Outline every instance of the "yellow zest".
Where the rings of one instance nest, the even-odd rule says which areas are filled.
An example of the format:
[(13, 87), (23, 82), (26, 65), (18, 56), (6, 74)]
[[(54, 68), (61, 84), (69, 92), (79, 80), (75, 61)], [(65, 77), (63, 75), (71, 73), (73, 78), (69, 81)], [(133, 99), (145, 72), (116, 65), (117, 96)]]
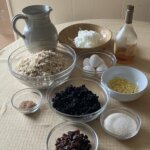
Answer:
[(138, 91), (138, 86), (137, 88), (136, 84), (132, 83), (129, 81), (123, 78), (117, 77), (114, 78), (108, 82), (108, 87), (115, 91), (122, 93), (130, 94), (134, 93)]

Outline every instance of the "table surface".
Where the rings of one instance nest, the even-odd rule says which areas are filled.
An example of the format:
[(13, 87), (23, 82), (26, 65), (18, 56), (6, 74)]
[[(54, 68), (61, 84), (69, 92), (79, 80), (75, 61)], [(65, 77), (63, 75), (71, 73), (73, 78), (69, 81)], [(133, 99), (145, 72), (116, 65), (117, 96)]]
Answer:
[[(45, 150), (46, 140), (47, 136), (49, 132), (53, 127), (59, 123), (64, 121), (50, 109), (45, 98), (43, 101), (40, 111), (39, 111), (31, 116), (26, 116), (18, 112), (12, 107), (10, 102), (12, 94), (17, 91), (26, 87), (11, 75), (8, 69), (7, 62), (8, 57), (12, 51), (24, 45), (24, 42), (20, 39), (9, 45), (0, 51), (0, 92), (0, 150)], [(119, 141), (112, 137), (106, 134), (102, 129), (100, 125), (99, 118), (93, 121), (88, 124), (97, 132), (99, 139), (99, 150), (129, 150), (133, 149), (138, 150), (150, 150), (150, 99), (149, 101), (150, 94), (150, 87), (149, 85), (144, 95), (139, 99), (135, 101), (126, 103), (120, 103), (110, 97), (109, 107), (119, 107), (121, 106), (132, 109), (140, 114), (142, 122), (141, 130), (135, 137), (129, 140), (123, 141)], [(150, 23), (146, 22), (140, 22), (136, 21), (133, 22), (136, 32), (138, 36), (138, 44), (137, 55), (134, 62), (130, 65), (143, 71), (147, 76), (150, 80)], [(118, 20), (94, 19), (92, 20), (87, 20), (75, 22), (66, 23), (57, 25), (58, 32), (67, 26), (73, 24), (73, 23), (84, 22), (96, 24), (107, 27), (112, 30), (113, 34), (117, 32), (122, 25), (124, 20)]]

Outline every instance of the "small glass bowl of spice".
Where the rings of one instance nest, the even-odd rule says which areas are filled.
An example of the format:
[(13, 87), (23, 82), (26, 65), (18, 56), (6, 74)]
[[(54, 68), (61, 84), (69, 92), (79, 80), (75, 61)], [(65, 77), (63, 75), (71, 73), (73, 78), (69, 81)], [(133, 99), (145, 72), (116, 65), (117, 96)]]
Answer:
[(47, 150), (97, 150), (98, 146), (98, 139), (97, 135), (93, 129), (89, 126), (83, 123), (77, 122), (64, 122), (57, 125), (49, 132), (46, 143)]
[(23, 89), (18, 91), (12, 96), (11, 101), (13, 107), (20, 112), (24, 114), (30, 114), (35, 112), (40, 108), (41, 104), (42, 97), (42, 93), (38, 90), (31, 88), (25, 88), (27, 89)]
[(135, 112), (129, 109), (123, 108), (110, 108), (112, 109), (105, 110), (100, 117), (100, 119), (101, 125), (105, 132), (114, 137), (120, 140), (124, 140), (129, 139), (133, 137), (139, 132), (141, 125), (141, 120), (139, 115)]
[(111, 97), (119, 101), (123, 102), (127, 102), (135, 100), (141, 97), (144, 93), (145, 92), (148, 85), (148, 80), (145, 74), (141, 71), (135, 68), (127, 66), (113, 66), (103, 73), (101, 77), (101, 82), (108, 91), (109, 92)]

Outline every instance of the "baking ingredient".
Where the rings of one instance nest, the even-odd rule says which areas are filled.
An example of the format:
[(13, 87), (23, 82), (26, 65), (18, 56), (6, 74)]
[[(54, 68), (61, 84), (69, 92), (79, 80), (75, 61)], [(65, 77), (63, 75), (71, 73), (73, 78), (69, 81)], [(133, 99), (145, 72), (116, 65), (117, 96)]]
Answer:
[(89, 58), (85, 58), (83, 61), (83, 70), (88, 71), (90, 71), (94, 73), (97, 72), (103, 71), (107, 69), (107, 67), (103, 59), (99, 56), (96, 54), (91, 55)]
[(121, 64), (127, 64), (131, 63), (134, 59), (136, 53), (137, 47), (137, 42), (136, 44), (128, 45), (127, 44), (124, 48), (123, 46), (121, 47), (118, 46), (115, 52), (115, 55), (117, 59), (117, 62)]
[(89, 58), (85, 58), (83, 61), (83, 66), (90, 66)]
[(87, 89), (85, 85), (80, 86), (76, 87), (72, 85), (70, 85), (63, 91), (58, 92), (60, 93), (56, 93), (55, 97), (52, 99), (53, 105), (54, 108), (59, 111), (66, 114), (75, 115), (82, 115), (89, 114), (95, 112), (101, 108), (100, 102), (98, 101), (99, 97), (91, 91)]
[(95, 68), (94, 68), (91, 66), (85, 66), (82, 68), (86, 71), (88, 71), (95, 72)]
[(63, 137), (61, 137), (56, 140), (56, 145), (55, 143), (56, 149), (54, 150), (90, 150), (91, 146), (90, 142), (87, 135), (85, 135), (81, 133), (80, 134), (80, 130), (76, 130), (74, 131), (68, 131), (68, 132), (66, 135), (65, 133), (61, 136)]
[(95, 31), (91, 30), (79, 30), (78, 32), (78, 36), (74, 38), (74, 43), (76, 47), (81, 48), (90, 48), (95, 47), (99, 45), (100, 45), (101, 41), (101, 37), (102, 38), (100, 34)]
[(126, 114), (122, 113), (115, 113), (111, 114), (105, 118), (104, 122), (104, 126), (106, 130), (118, 136), (125, 137), (135, 132), (137, 128), (137, 125), (135, 120)]
[(100, 64), (96, 69), (97, 72), (100, 72), (106, 70), (108, 67), (107, 68), (106, 64)]
[(30, 54), (26, 57), (20, 60), (21, 61), (17, 64), (16, 69), (17, 72), (23, 75), (32, 77), (41, 76), (47, 76), (59, 73), (60, 72), (67, 68), (67, 60), (64, 56), (64, 55), (58, 52), (55, 52), (51, 50), (42, 50), (42, 51), (32, 54)]
[(35, 104), (34, 102), (30, 100), (31, 101), (28, 100), (26, 101), (22, 101), (20, 105), (19, 106), (20, 109), (28, 109), (33, 107), (36, 106), (36, 102)]
[(117, 33), (114, 39), (115, 43), (115, 47), (114, 52), (117, 59), (117, 62), (123, 64), (128, 64), (132, 62), (133, 61), (136, 54), (137, 48), (137, 39), (138, 41), (137, 35), (132, 24), (133, 15), (134, 11), (134, 6), (132, 5), (127, 5), (126, 15), (125, 18), (125, 22), (124, 24)]
[(99, 66), (100, 64), (104, 63), (103, 59), (102, 59), (96, 54), (94, 54), (90, 56), (89, 62), (91, 66), (95, 68)]
[(109, 81), (108, 84), (109, 88), (110, 88), (115, 91), (122, 93), (130, 94), (134, 93), (138, 91), (138, 87), (136, 86), (137, 85), (129, 81), (128, 80), (121, 77), (115, 77)]

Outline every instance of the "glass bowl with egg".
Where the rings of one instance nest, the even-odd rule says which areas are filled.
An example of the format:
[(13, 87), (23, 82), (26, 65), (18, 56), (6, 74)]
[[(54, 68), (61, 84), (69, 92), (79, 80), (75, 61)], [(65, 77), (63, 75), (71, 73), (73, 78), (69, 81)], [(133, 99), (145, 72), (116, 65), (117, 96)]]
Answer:
[(14, 108), (18, 111), (24, 114), (31, 114), (35, 112), (40, 109), (42, 98), (42, 93), (38, 90), (31, 88), (28, 88), (20, 90), (13, 94), (12, 98), (11, 99), (11, 103)]
[(82, 75), (89, 77), (94, 77), (98, 79), (100, 79), (102, 73), (108, 69), (109, 68), (115, 65), (116, 63), (116, 58), (114, 54), (110, 52), (102, 51), (98, 51), (100, 52), (85, 52), (79, 53), (77, 57), (77, 61), (76, 66), (78, 70), (82, 73)]
[(69, 77), (75, 66), (76, 62), (76, 54), (74, 50), (70, 47), (66, 45), (62, 44), (58, 44), (56, 48), (52, 50), (43, 50), (39, 52), (31, 54), (25, 46), (19, 48), (11, 53), (8, 59), (8, 63), (9, 69), (12, 75), (16, 78), (22, 83), (30, 87), (38, 89), (42, 89), (50, 87), (53, 82), (57, 80), (57, 82), (60, 82)]
[(100, 83), (95, 81), (91, 79), (78, 77), (79, 78), (71, 78), (64, 81), (60, 83), (54, 83), (48, 90), (46, 95), (50, 108), (56, 113), (66, 120), (82, 122), (89, 122), (95, 119), (104, 111), (107, 106), (109, 99), (109, 95), (106, 90)]
[(123, 102), (127, 102), (135, 100), (141, 97), (144, 93), (145, 92), (148, 85), (148, 80), (145, 74), (141, 71), (135, 68), (127, 66), (113, 66), (103, 73), (101, 77), (101, 82), (110, 94), (111, 97), (119, 101)]
[(104, 47), (111, 40), (112, 36), (112, 34), (110, 30), (106, 28), (99, 25), (87, 23), (78, 23), (69, 26), (65, 28), (59, 33), (58, 38), (61, 43), (64, 43), (70, 46), (75, 50), (77, 54), (81, 52), (86, 52), (96, 50), (98, 50)]

